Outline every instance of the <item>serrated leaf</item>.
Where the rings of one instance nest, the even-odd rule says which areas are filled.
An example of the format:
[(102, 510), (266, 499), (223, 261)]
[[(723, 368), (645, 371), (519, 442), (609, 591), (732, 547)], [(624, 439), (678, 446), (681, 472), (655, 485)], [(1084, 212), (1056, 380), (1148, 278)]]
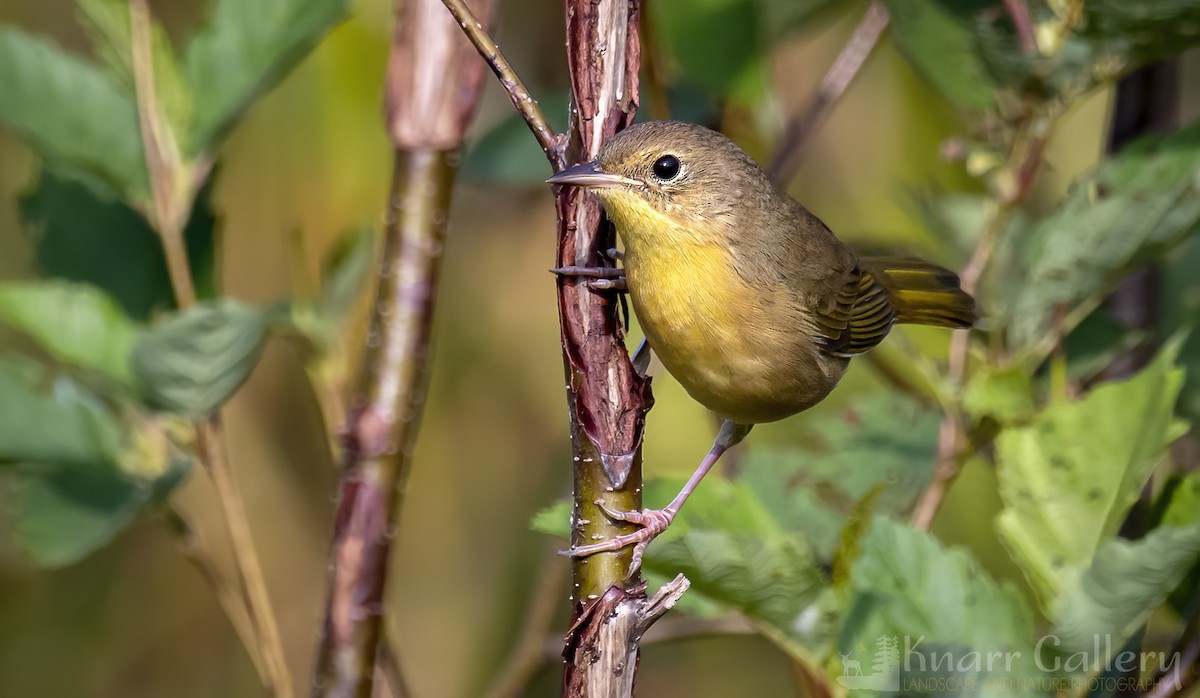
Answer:
[[(112, 295), (132, 318), (146, 320), (154, 311), (175, 307), (160, 240), (144, 219), (125, 204), (44, 171), (35, 190), (20, 200), (21, 217), (34, 238), (37, 263), (46, 275), (95, 285)], [(214, 255), (213, 232), (216, 221), (210, 205), (211, 182), (200, 192), (185, 231), (189, 260), (199, 296), (204, 298), (212, 296)]]
[(896, 392), (867, 396), (842, 415), (814, 417), (813, 431), (823, 436), (824, 448), (783, 450), (756, 448), (746, 454), (744, 467), (738, 481), (748, 487), (786, 530), (798, 532), (822, 560), (831, 561), (846, 519), (856, 505), (876, 487), (882, 486), (876, 506), (880, 512), (898, 514), (907, 513), (930, 480), (935, 459), (939, 416)]
[(34, 338), (56, 359), (97, 373), (123, 386), (128, 386), (132, 383), (131, 354), (137, 328), (113, 299), (94, 287), (78, 284), (46, 281), (0, 283), (0, 321)]
[(1065, 590), (1074, 588), (1103, 542), (1113, 536), (1171, 442), (1187, 430), (1173, 418), (1173, 408), (1183, 382), (1183, 371), (1174, 367), (1179, 341), (1172, 342), (1148, 368), (1129, 380), (1099, 386), (1080, 400), (1054, 403), (1044, 409), (1028, 427), (1006, 429), (996, 440), (997, 476), (1004, 507), (997, 520), (997, 531), (1035, 590), (1045, 608), (1054, 609)]
[(220, 407), (248, 377), (260, 356), (266, 336), (266, 327), (262, 311), (227, 298), (198, 305), (164, 319), (147, 330), (138, 338), (133, 351), (133, 371), (145, 388), (151, 403), (165, 410), (194, 417), (205, 416)]
[(69, 55), (47, 41), (32, 37), (14, 28), (0, 26), (0, 123), (14, 130), (29, 142), (56, 172), (84, 182), (98, 191), (118, 193), (131, 199), (142, 200), (148, 196), (148, 183), (135, 104), (131, 96), (123, 92), (105, 75), (93, 66)]
[(192, 38), (184, 53), (184, 73), (193, 90), (196, 105), (188, 154), (194, 155), (209, 149), (227, 132), (233, 122), (255, 98), (274, 87), (292, 67), (305, 57), (324, 35), (344, 17), (348, 8), (347, 0), (215, 0), (207, 24)]
[(119, 459), (121, 439), (118, 425), (100, 401), (66, 377), (49, 378), (43, 367), (28, 360), (8, 357), (0, 359), (0, 463), (33, 463), (84, 469), (101, 469), (113, 466)]
[[(1108, 637), (1119, 647), (1141, 626), (1179, 583), (1200, 557), (1200, 524), (1183, 528), (1162, 527), (1154, 530), (1138, 541), (1110, 540), (1102, 545), (1089, 568), (1072, 588), (1065, 592), (1054, 612), (1056, 649), (1062, 653), (1090, 652)], [(1110, 657), (1091, 657), (1095, 661), (1102, 669)]]
[(916, 68), (943, 96), (956, 105), (971, 109), (985, 109), (994, 106), (996, 84), (980, 54), (980, 45), (975, 29), (981, 13), (994, 5), (988, 0), (883, 0), (890, 14), (890, 32), (900, 49)]
[(1027, 347), (1051, 335), (1053, 314), (1095, 302), (1136, 267), (1160, 256), (1200, 228), (1200, 124), (1195, 124), (1168, 136), (1143, 138), (1100, 166), (1093, 176), (1073, 187), (1061, 209), (1038, 223), (1022, 243), (1022, 283), (1016, 286), (1009, 333), (1014, 347)]
[(115, 469), (83, 472), (50, 469), (20, 473), (14, 488), (17, 533), (21, 544), (40, 566), (59, 567), (77, 562), (108, 543), (134, 520), (139, 511), (149, 503), (162, 500), (182, 479), (187, 469), (180, 464), (157, 479), (144, 480), (128, 476)]
[[(852, 569), (853, 603), (845, 618), (839, 645), (844, 661), (858, 661), (865, 676), (850, 676), (845, 670), (838, 682), (848, 689), (880, 691), (890, 695), (920, 695), (938, 691), (936, 678), (975, 682), (981, 695), (1022, 695), (1018, 680), (1039, 676), (1032, 664), (1033, 618), (1014, 587), (995, 583), (965, 550), (945, 549), (930, 535), (880, 517), (876, 519), (863, 544), (863, 553)], [(1004, 660), (994, 664), (983, 660), (990, 653), (1005, 653), (1014, 659), (1010, 669)], [(1014, 684), (1002, 689), (1005, 679), (1011, 679)], [(997, 680), (997, 686), (989, 688), (988, 679)], [(971, 659), (980, 652), (978, 665)]]

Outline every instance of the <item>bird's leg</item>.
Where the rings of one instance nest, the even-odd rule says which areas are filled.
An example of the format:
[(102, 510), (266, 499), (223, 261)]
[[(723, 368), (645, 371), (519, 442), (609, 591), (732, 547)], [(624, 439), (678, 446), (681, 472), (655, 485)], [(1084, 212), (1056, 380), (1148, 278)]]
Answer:
[(622, 512), (610, 509), (601, 501), (595, 502), (609, 518), (641, 526), (640, 530), (600, 543), (574, 547), (561, 553), (574, 557), (584, 557), (597, 553), (615, 551), (630, 545), (635, 546), (629, 571), (630, 575), (639, 568), (645, 549), (651, 541), (668, 528), (679, 510), (704, 477), (718, 461), (724, 453), (743, 439), (749, 432), (752, 425), (742, 425), (725, 419), (711, 449), (678, 494), (664, 509)]

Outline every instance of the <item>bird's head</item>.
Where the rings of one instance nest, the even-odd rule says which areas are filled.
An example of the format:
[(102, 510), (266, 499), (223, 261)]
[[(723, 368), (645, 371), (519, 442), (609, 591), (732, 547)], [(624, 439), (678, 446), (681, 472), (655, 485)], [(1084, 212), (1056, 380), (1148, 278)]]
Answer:
[(681, 235), (698, 238), (703, 242), (713, 242), (712, 237), (727, 234), (736, 226), (738, 217), (759, 198), (775, 190), (766, 176), (748, 155), (722, 134), (698, 125), (675, 121), (654, 121), (631, 126), (607, 141), (596, 160), (561, 170), (547, 181), (552, 184), (586, 187), (596, 192), (627, 244), (637, 245), (641, 238), (653, 237), (662, 242), (678, 242)]

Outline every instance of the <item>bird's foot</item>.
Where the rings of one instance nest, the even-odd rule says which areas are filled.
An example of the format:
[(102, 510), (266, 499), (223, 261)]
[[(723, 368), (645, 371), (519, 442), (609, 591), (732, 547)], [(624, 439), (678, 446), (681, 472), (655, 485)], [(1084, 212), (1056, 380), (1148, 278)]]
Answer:
[[(595, 290), (614, 290), (618, 292), (626, 292), (627, 288), (624, 269), (616, 267), (598, 266), (564, 266), (551, 269), (550, 271), (558, 276), (584, 278), (583, 284)], [(606, 251), (605, 255), (614, 260), (620, 260), (624, 258), (624, 254), (617, 249), (613, 248)]]
[(642, 527), (635, 532), (619, 536), (604, 542), (574, 547), (560, 553), (572, 557), (584, 557), (603, 552), (613, 552), (628, 546), (634, 546), (629, 572), (630, 576), (640, 568), (644, 552), (649, 543), (668, 528), (675, 516), (675, 512), (669, 509), (657, 510), (651, 509), (623, 512), (611, 509), (598, 500), (597, 505), (610, 519), (627, 522)]

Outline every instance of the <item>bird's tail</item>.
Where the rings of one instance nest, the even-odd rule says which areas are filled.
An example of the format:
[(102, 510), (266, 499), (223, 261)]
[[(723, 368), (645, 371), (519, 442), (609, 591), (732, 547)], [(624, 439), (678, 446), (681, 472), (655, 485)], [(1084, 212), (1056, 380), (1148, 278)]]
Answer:
[(952, 328), (970, 328), (977, 319), (974, 299), (961, 289), (958, 276), (949, 270), (913, 257), (876, 257), (860, 259), (860, 267), (872, 275), (885, 290), (896, 313), (896, 322)]

